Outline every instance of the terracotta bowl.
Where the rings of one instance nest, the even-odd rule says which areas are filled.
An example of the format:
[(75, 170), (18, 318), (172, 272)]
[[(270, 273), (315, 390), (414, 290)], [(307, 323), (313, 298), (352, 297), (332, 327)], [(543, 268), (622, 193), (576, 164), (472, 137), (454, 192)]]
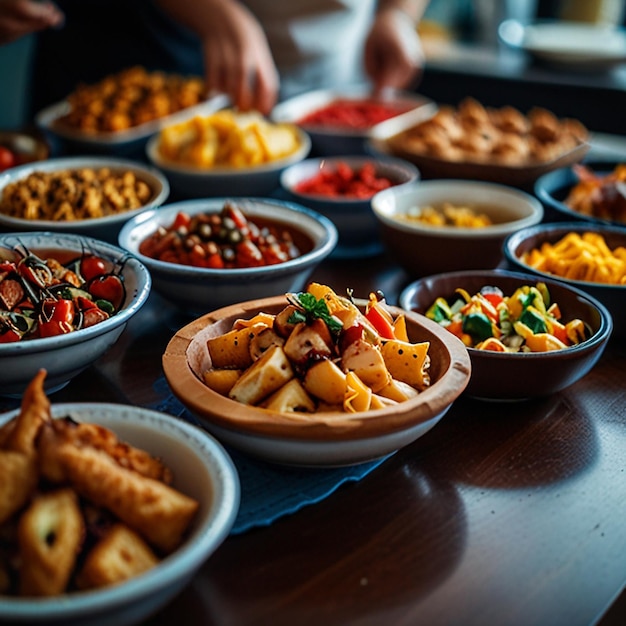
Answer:
[(470, 360), (462, 343), (435, 323), (416, 313), (406, 313), (410, 341), (429, 341), (431, 386), (414, 398), (388, 408), (353, 414), (341, 413), (278, 413), (241, 404), (211, 390), (201, 379), (203, 371), (211, 365), (206, 343), (207, 338), (227, 332), (236, 318), (250, 318), (258, 312), (277, 313), (287, 304), (285, 297), (279, 296), (230, 306), (202, 316), (179, 330), (169, 342), (162, 359), (165, 376), (173, 392), (202, 423), (204, 427), (225, 443), (258, 457), (283, 464), (309, 466), (333, 466), (357, 464), (379, 458), (409, 444), (432, 428), (444, 415), (466, 386), (470, 375)]
[[(375, 195), (372, 201), (372, 208), (379, 225), (383, 242), (389, 251), (412, 276), (417, 277), (452, 271), (475, 269), (494, 269), (502, 260), (502, 245), (507, 236), (521, 228), (539, 223), (543, 216), (543, 209), (540, 203), (528, 193), (506, 186), (487, 182), (456, 180), (438, 180), (434, 181), (420, 181), (413, 185), (387, 189)], [(469, 207), (490, 217), (494, 224), (478, 228), (443, 227), (433, 226), (414, 220), (401, 219), (409, 210), (430, 206), (437, 207), (446, 201), (457, 207)]]
[[(492, 400), (518, 400), (551, 395), (575, 383), (589, 372), (601, 356), (608, 342), (613, 326), (610, 314), (600, 302), (581, 291), (557, 281), (541, 278), (549, 288), (552, 302), (558, 302), (564, 321), (580, 317), (593, 332), (590, 338), (578, 345), (561, 350), (541, 353), (501, 353), (468, 348), (472, 365), (471, 378), (465, 393), (477, 398)], [(486, 285), (498, 286), (506, 295), (510, 295), (521, 285), (535, 285), (538, 281), (537, 276), (501, 270), (452, 272), (427, 277), (412, 283), (404, 289), (399, 298), (400, 306), (423, 314), (438, 297), (450, 298), (457, 288), (463, 288), (473, 295)]]
[(626, 307), (626, 284), (604, 284), (595, 282), (572, 280), (537, 270), (528, 265), (521, 260), (521, 256), (526, 252), (536, 248), (540, 248), (543, 243), (555, 244), (569, 233), (577, 233), (581, 235), (586, 232), (600, 233), (610, 248), (626, 247), (626, 228), (583, 221), (576, 222), (562, 222), (550, 224), (539, 224), (519, 231), (509, 236), (505, 242), (503, 250), (508, 269), (529, 273), (544, 279), (548, 277), (581, 290), (603, 303), (606, 307), (614, 320), (612, 339), (621, 338), (626, 338), (626, 328), (622, 321)]

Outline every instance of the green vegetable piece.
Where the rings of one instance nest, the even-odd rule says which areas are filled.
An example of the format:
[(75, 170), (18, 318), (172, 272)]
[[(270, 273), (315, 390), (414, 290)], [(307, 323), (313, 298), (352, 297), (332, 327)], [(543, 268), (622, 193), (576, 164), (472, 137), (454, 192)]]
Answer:
[(473, 340), (479, 342), (493, 336), (493, 329), (490, 319), (483, 313), (477, 312), (475, 313), (471, 313), (464, 317), (462, 323), (462, 328), (463, 332), (471, 336)]
[(538, 310), (533, 307), (527, 307), (518, 320), (532, 330), (533, 334), (544, 333), (548, 330), (546, 322), (542, 314)]
[(452, 316), (452, 312), (450, 307), (445, 299), (439, 296), (426, 312), (426, 317), (438, 323), (446, 320), (450, 320)]

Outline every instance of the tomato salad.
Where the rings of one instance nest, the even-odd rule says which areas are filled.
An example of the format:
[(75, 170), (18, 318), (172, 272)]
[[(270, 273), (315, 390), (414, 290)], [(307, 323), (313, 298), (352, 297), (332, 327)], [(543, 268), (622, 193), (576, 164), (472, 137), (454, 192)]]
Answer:
[(178, 212), (173, 222), (168, 226), (161, 226), (152, 234), (140, 243), (139, 252), (146, 256), (157, 260), (203, 268), (220, 269), (245, 268), (272, 265), (298, 257), (301, 253), (288, 230), (275, 224), (260, 225), (247, 218), (237, 206), (228, 202), (219, 213), (202, 213), (191, 216), (183, 211)]
[(563, 323), (561, 312), (557, 303), (551, 301), (546, 283), (520, 286), (511, 296), (506, 296), (498, 287), (484, 286), (478, 293), (471, 295), (462, 288), (456, 289), (454, 297), (448, 300), (438, 297), (426, 312), (426, 316), (437, 322), (462, 340), (465, 345), (472, 348), (500, 352), (541, 352), (564, 349), (588, 339), (588, 332), (583, 321), (577, 318)]
[(120, 267), (112, 268), (112, 263), (94, 254), (86, 252), (66, 263), (61, 263), (57, 258), (40, 256), (28, 251), (14, 249), (12, 258), (0, 260), (0, 344), (61, 335), (92, 326), (108, 319), (119, 311), (125, 300), (125, 289)]

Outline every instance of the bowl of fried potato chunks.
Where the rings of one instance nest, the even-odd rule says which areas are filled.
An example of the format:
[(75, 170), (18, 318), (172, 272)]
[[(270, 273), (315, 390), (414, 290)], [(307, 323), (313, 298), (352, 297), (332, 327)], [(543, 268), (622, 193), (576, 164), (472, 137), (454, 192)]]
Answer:
[(170, 341), (163, 356), (164, 373), (172, 391), (215, 437), (252, 455), (281, 464), (307, 466), (336, 466), (360, 463), (379, 458), (411, 443), (437, 424), (466, 386), (470, 375), (470, 360), (463, 344), (424, 317), (389, 306), (380, 294), (370, 294), (366, 301), (340, 296), (324, 284), (312, 283), (304, 291), (229, 306), (200, 317), (178, 331)]
[(19, 409), (0, 416), (0, 521), (4, 536), (0, 548), (0, 623), (111, 624), (125, 625), (142, 621), (174, 598), (227, 536), (239, 506), (239, 479), (229, 456), (211, 436), (192, 425), (159, 412), (132, 406), (102, 403), (73, 403), (51, 405), (44, 391), (45, 370), (40, 370), (28, 386)]

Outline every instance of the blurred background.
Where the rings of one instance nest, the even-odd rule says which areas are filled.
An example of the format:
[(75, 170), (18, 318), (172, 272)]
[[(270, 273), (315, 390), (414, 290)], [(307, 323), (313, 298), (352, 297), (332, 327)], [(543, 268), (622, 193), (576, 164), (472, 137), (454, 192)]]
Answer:
[[(481, 77), (497, 75), (499, 69), (505, 74), (511, 70), (506, 66), (493, 67), (493, 54), (500, 56), (507, 54), (498, 38), (498, 26), (506, 19), (515, 19), (525, 24), (540, 19), (589, 22), (600, 24), (622, 25), (624, 20), (624, 0), (431, 0), (420, 28), (429, 63), (426, 73), (426, 79), (439, 77), (439, 72), (443, 72), (443, 80), (447, 77), (446, 61), (457, 61), (458, 45), (463, 50), (459, 57), (471, 60), (471, 73)], [(32, 38), (26, 38), (0, 48), (0, 127), (7, 129), (21, 128), (30, 122), (26, 117), (25, 99), (29, 88), (29, 71), (32, 48)], [(433, 90), (427, 95), (441, 102), (457, 102), (461, 92), (441, 90), (436, 80), (426, 80), (421, 87), (422, 91)], [(621, 68), (609, 77), (595, 78), (595, 88), (614, 87), (626, 89), (626, 77)], [(590, 82), (591, 77), (579, 77), (575, 80), (581, 87)], [(488, 91), (480, 94), (488, 103), (493, 98)], [(462, 82), (459, 87), (467, 92), (470, 87)], [(460, 73), (468, 73), (468, 67), (460, 66)], [(559, 104), (546, 103), (559, 111)], [(477, 83), (475, 87), (482, 90), (485, 86)], [(468, 46), (474, 53), (468, 57)]]

